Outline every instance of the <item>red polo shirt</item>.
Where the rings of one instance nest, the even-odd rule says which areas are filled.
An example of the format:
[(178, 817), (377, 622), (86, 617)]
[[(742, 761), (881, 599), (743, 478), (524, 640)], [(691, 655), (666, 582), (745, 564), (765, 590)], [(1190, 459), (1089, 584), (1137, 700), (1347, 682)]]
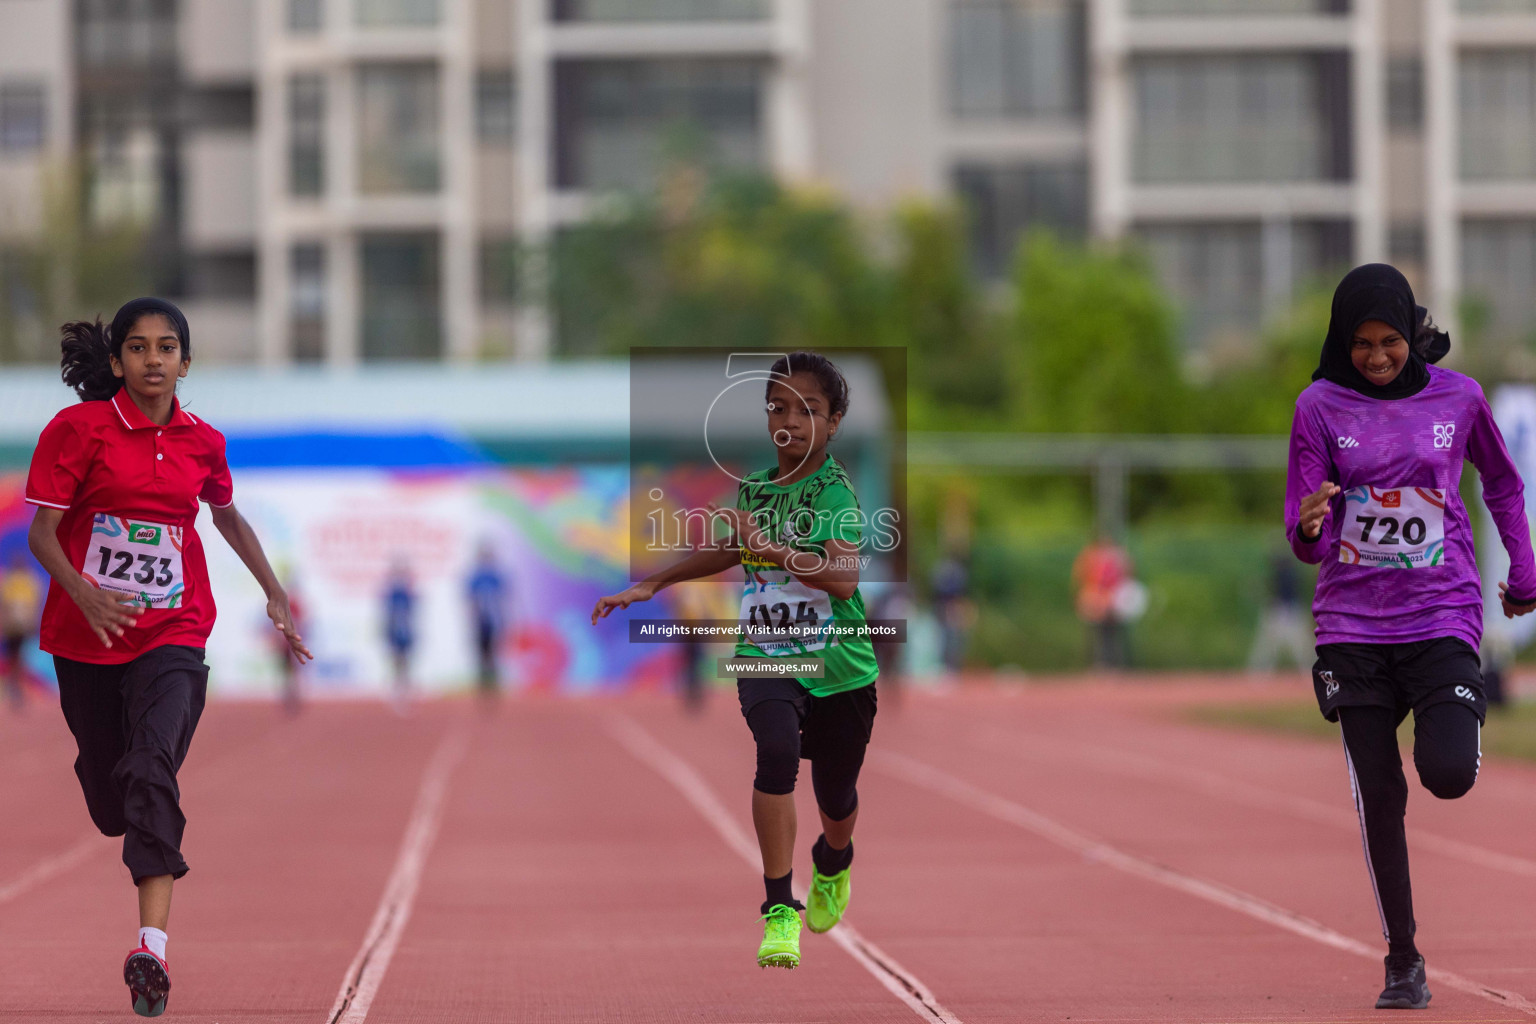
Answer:
[(104, 648), (69, 595), (55, 581), (50, 584), (41, 626), (40, 645), (47, 652), (73, 660), (101, 664), (122, 664), (153, 648), (172, 644), (205, 647), (216, 613), (202, 547), (194, 526), (201, 500), (222, 508), (234, 502), (223, 434), (183, 410), (174, 398), (171, 420), (163, 428), (151, 422), (122, 389), (111, 400), (83, 402), (60, 411), (41, 433), (32, 460), (26, 488), (26, 502), (65, 510), (56, 535), (67, 557), (88, 581), (101, 588), (134, 595), (138, 622)]

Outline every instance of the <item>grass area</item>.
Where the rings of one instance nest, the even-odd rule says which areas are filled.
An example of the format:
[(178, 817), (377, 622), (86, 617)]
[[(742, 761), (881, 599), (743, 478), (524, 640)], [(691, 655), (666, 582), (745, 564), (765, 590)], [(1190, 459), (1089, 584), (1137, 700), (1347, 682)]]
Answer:
[[(1270, 560), (1284, 538), (1274, 524), (1147, 524), (1132, 530), (1127, 544), (1137, 578), (1149, 588), (1147, 615), (1131, 627), (1129, 641), (1133, 667), (1141, 669), (1230, 669), (1244, 664), (1271, 584)], [(1089, 665), (1089, 632), (1076, 615), (1071, 576), (1073, 561), (1091, 536), (1087, 528), (1078, 523), (1075, 527), (980, 535), (977, 548), (987, 554), (973, 561), (972, 585), (979, 615), (970, 640), (970, 660), (977, 664), (1020, 667), (1030, 672), (1071, 672)], [(1311, 590), (1314, 568), (1297, 563), (1298, 585), (1304, 595)]]
[[(1324, 720), (1313, 701), (1288, 701), (1272, 703), (1239, 705), (1211, 705), (1190, 709), (1187, 716), (1196, 722), (1221, 726), (1279, 732), (1312, 737), (1335, 743), (1339, 742), (1338, 725)], [(1536, 761), (1536, 702), (1525, 702), (1491, 710), (1483, 732), (1482, 749), (1485, 754)], [(1406, 751), (1412, 746), (1412, 718), (1411, 714), (1399, 729), (1399, 745)]]

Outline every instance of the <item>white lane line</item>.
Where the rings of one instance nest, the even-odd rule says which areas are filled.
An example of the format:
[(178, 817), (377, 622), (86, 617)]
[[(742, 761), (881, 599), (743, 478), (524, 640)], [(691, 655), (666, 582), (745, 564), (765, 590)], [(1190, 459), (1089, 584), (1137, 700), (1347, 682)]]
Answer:
[[(1356, 815), (1334, 805), (1240, 781), (1213, 772), (1177, 765), (1152, 755), (1140, 754), (1100, 745), (1065, 743), (1046, 736), (1029, 734), (1026, 743), (1021, 743), (1019, 734), (992, 727), (982, 731), (982, 739), (991, 748), (1058, 766), (1064, 758), (1101, 773), (1144, 780), (1154, 774), (1190, 790), (1270, 811), (1283, 810), (1295, 817), (1356, 831), (1359, 825)], [(1536, 877), (1536, 860), (1499, 852), (1481, 846), (1411, 827), (1407, 832), (1410, 847), (1483, 867), (1525, 877)]]
[[(1381, 963), (1381, 951), (1299, 914), (1227, 886), (1188, 875), (1126, 853), (1019, 804), (986, 791), (944, 771), (904, 755), (887, 752), (872, 752), (870, 766), (891, 776), (943, 795), (965, 806), (1018, 827), (1088, 859), (1215, 904), (1328, 946)], [(1536, 1006), (1517, 993), (1496, 989), (1442, 968), (1429, 968), (1429, 977), (1441, 984), (1535, 1017)]]
[(400, 851), (363, 944), (346, 971), (336, 1001), (326, 1020), (327, 1024), (363, 1024), (373, 1000), (380, 987), (405, 926), (410, 917), (420, 878), (438, 831), (443, 801), (453, 772), (467, 749), (467, 728), (460, 722), (450, 727), (441, 740), (423, 774), (416, 802), (402, 841)]
[[(754, 868), (760, 868), (761, 861), (757, 843), (734, 819), (707, 784), (690, 765), (660, 743), (635, 721), (622, 713), (616, 713), (607, 720), (609, 731), (630, 754), (668, 781), (717, 832), (728, 847)], [(867, 970), (884, 987), (913, 1010), (922, 1020), (944, 1024), (963, 1024), (960, 1020), (942, 1006), (923, 983), (872, 942), (862, 936), (845, 919), (826, 934)], [(804, 899), (804, 885), (797, 887), (797, 898)]]
[(101, 852), (110, 846), (102, 836), (92, 834), (86, 837), (64, 852), (48, 857), (34, 865), (12, 881), (0, 887), (0, 904), (10, 901), (27, 891), (72, 868), (96, 853)]

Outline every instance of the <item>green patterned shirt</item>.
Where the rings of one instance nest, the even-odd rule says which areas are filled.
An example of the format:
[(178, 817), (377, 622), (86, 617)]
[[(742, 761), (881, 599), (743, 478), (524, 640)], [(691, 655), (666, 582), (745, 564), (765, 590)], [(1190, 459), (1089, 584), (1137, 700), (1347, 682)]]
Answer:
[[(814, 625), (826, 630), (824, 635), (792, 640), (768, 640), (759, 645), (739, 633), (736, 657), (811, 656), (825, 661), (825, 677), (798, 680), (812, 695), (823, 696), (865, 687), (876, 681), (877, 665), (869, 638), (833, 634), (829, 628), (862, 625), (866, 620), (864, 600), (857, 588), (847, 601), (805, 585), (786, 569), (741, 548), (741, 558), (746, 575), (740, 617), (747, 623)], [(738, 489), (737, 507), (749, 512), (769, 539), (803, 550), (822, 551), (826, 541), (835, 539), (857, 546), (862, 538), (863, 519), (845, 467), (830, 455), (815, 473), (788, 487), (771, 482), (776, 468), (748, 475)]]

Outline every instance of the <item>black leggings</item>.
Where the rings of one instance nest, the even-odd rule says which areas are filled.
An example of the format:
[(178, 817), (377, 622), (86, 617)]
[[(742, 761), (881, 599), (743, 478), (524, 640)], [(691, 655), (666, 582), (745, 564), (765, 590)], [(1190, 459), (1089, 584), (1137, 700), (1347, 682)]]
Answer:
[[(1385, 938), (1392, 952), (1413, 952), (1415, 931), (1404, 820), (1409, 791), (1397, 743), (1396, 728), (1402, 717), (1395, 710), (1373, 706), (1351, 706), (1338, 709), (1352, 787), (1362, 829), (1362, 838)], [(1438, 702), (1415, 712), (1413, 760), (1423, 786), (1441, 800), (1465, 796), (1475, 783), (1480, 763), (1480, 719), (1475, 709), (1462, 703)]]
[[(757, 767), (754, 788), (765, 793), (781, 795), (794, 792), (801, 752), (800, 721), (794, 705), (786, 701), (770, 700), (757, 705), (746, 716), (757, 743)], [(857, 809), (857, 781), (864, 757), (865, 745), (859, 742), (853, 749), (834, 755), (826, 752), (812, 760), (812, 785), (818, 807), (833, 821), (843, 821)]]
[(737, 682), (743, 712), (757, 745), (757, 768), (753, 788), (766, 794), (782, 795), (794, 792), (801, 757), (812, 761), (812, 784), (819, 809), (832, 821), (843, 821), (858, 808), (857, 783), (871, 733), (877, 704), (874, 685), (822, 697), (811, 695), (794, 679), (744, 678)]
[(124, 836), (123, 859), (137, 885), (144, 878), (169, 874), (178, 879), (189, 870), (179, 851), (186, 821), (179, 807), (178, 771), (184, 760), (204, 705), (208, 672), (201, 648), (171, 645), (151, 649), (126, 664), (102, 665), (55, 657), (61, 707), (79, 748), (75, 767), (92, 821), (105, 836)]

